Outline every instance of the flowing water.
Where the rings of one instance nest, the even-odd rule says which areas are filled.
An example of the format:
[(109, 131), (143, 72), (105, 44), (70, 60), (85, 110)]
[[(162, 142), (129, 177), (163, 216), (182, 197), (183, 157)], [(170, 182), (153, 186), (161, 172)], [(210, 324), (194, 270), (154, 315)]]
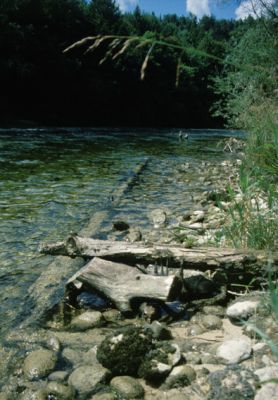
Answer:
[[(216, 141), (226, 136), (236, 135), (236, 132), (207, 130), (189, 131), (189, 140), (179, 141), (178, 131), (89, 129), (54, 129), (0, 130), (0, 314), (1, 326), (0, 337), (12, 326), (16, 324), (19, 318), (18, 311), (26, 301), (28, 287), (37, 279), (51, 261), (51, 257), (41, 255), (37, 252), (40, 241), (54, 241), (64, 239), (72, 231), (79, 231), (86, 224), (93, 213), (98, 210), (110, 210), (110, 217), (117, 216), (134, 226), (149, 227), (148, 215), (151, 210), (162, 207), (170, 210), (173, 214), (185, 212), (190, 206), (190, 193), (198, 188), (196, 181), (185, 182), (180, 174), (172, 172), (178, 171), (179, 166), (187, 162), (194, 166), (205, 160), (221, 160), (228, 157), (216, 149)], [(146, 167), (125, 193), (117, 204), (113, 205), (113, 194), (119, 186), (129, 179), (131, 171), (144, 160), (148, 160)], [(98, 238), (105, 238), (111, 224), (111, 220), (103, 222), (103, 227), (98, 234)]]

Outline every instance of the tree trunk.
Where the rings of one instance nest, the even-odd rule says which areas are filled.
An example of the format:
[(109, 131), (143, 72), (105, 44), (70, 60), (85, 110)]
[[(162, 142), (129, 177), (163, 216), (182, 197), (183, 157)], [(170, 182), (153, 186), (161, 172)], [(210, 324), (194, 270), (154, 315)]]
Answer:
[(96, 291), (104, 295), (113, 302), (120, 311), (125, 312), (133, 310), (130, 303), (133, 299), (155, 299), (163, 302), (172, 301), (180, 295), (182, 281), (177, 275), (161, 276), (153, 276), (144, 274), (136, 269), (126, 265), (105, 260), (96, 257), (72, 277), (68, 283), (69, 288), (73, 284), (80, 289), (80, 282), (88, 289)]

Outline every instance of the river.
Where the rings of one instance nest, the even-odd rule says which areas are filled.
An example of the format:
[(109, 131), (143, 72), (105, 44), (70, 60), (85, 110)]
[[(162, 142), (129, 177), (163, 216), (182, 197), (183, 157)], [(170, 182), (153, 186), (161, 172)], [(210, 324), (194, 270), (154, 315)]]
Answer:
[[(95, 211), (102, 210), (110, 210), (110, 218), (114, 216), (126, 221), (132, 226), (139, 226), (142, 230), (150, 228), (149, 212), (157, 207), (171, 210), (171, 215), (184, 212), (190, 208), (190, 192), (203, 189), (194, 179), (194, 171), (191, 182), (183, 181), (180, 175), (173, 173), (178, 170), (179, 166), (187, 162), (194, 166), (206, 160), (222, 160), (228, 157), (216, 148), (216, 141), (226, 136), (237, 135), (236, 132), (220, 130), (187, 130), (188, 139), (181, 141), (178, 130), (150, 130), (121, 129), (50, 128), (46, 129), (4, 129), (0, 130), (0, 265), (0, 312), (1, 326), (0, 337), (17, 324), (19, 317), (19, 309), (24, 309), (28, 288), (47, 267), (51, 260), (51, 256), (46, 256), (38, 254), (38, 244), (43, 241), (54, 241), (63, 239), (72, 231), (80, 231)], [(144, 160), (148, 161), (146, 168), (117, 204), (113, 204), (113, 193), (129, 178), (130, 172)], [(98, 234), (98, 238), (106, 238), (111, 229), (111, 220), (103, 222), (102, 228)]]

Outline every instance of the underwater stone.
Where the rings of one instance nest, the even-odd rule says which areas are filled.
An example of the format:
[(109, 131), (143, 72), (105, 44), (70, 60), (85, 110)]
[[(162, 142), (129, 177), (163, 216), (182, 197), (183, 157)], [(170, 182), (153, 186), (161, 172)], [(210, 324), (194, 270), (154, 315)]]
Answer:
[(24, 360), (23, 369), (24, 373), (30, 380), (35, 379), (39, 379), (44, 377), (54, 370), (57, 360), (57, 356), (53, 351), (45, 349), (40, 349), (30, 353)]

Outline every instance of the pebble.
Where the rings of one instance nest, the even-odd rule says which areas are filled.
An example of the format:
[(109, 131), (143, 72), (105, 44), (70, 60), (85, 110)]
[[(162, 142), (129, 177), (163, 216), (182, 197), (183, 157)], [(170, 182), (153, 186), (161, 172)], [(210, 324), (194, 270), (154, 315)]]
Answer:
[(123, 398), (128, 400), (131, 399), (142, 399), (144, 396), (144, 390), (141, 384), (135, 378), (128, 376), (119, 376), (113, 378), (110, 383), (111, 387), (115, 390), (117, 394)]
[(226, 313), (227, 317), (231, 319), (232, 320), (245, 320), (256, 312), (257, 307), (259, 303), (259, 301), (255, 301), (248, 300), (244, 301), (239, 301), (231, 305), (227, 308)]
[(103, 323), (103, 318), (101, 312), (97, 311), (86, 311), (73, 319), (71, 322), (71, 326), (74, 330), (83, 331), (88, 329), (92, 329), (98, 327), (100, 327)]
[(212, 330), (221, 329), (221, 328), (223, 324), (221, 318), (217, 317), (219, 316), (211, 315), (206, 315), (202, 317), (201, 321), (203, 326), (207, 329)]
[(90, 365), (84, 365), (79, 367), (73, 371), (69, 377), (68, 382), (77, 392), (80, 397), (84, 397), (88, 395), (93, 393), (96, 389), (98, 384), (105, 381), (108, 377), (110, 375), (108, 370), (98, 363), (97, 362), (94, 366)]
[(173, 369), (162, 386), (162, 389), (168, 389), (187, 386), (191, 384), (196, 378), (196, 374), (195, 370), (191, 367), (187, 365), (180, 365), (182, 366), (177, 366), (173, 368)]
[(26, 357), (24, 361), (23, 368), (24, 373), (30, 380), (43, 378), (53, 371), (57, 362), (57, 356), (53, 351), (45, 349), (40, 349), (32, 352)]
[(225, 363), (230, 364), (240, 363), (240, 362), (249, 358), (251, 354), (252, 350), (251, 344), (249, 339), (246, 336), (246, 339), (230, 340), (223, 342), (217, 349), (217, 357), (218, 357), (224, 361)]

